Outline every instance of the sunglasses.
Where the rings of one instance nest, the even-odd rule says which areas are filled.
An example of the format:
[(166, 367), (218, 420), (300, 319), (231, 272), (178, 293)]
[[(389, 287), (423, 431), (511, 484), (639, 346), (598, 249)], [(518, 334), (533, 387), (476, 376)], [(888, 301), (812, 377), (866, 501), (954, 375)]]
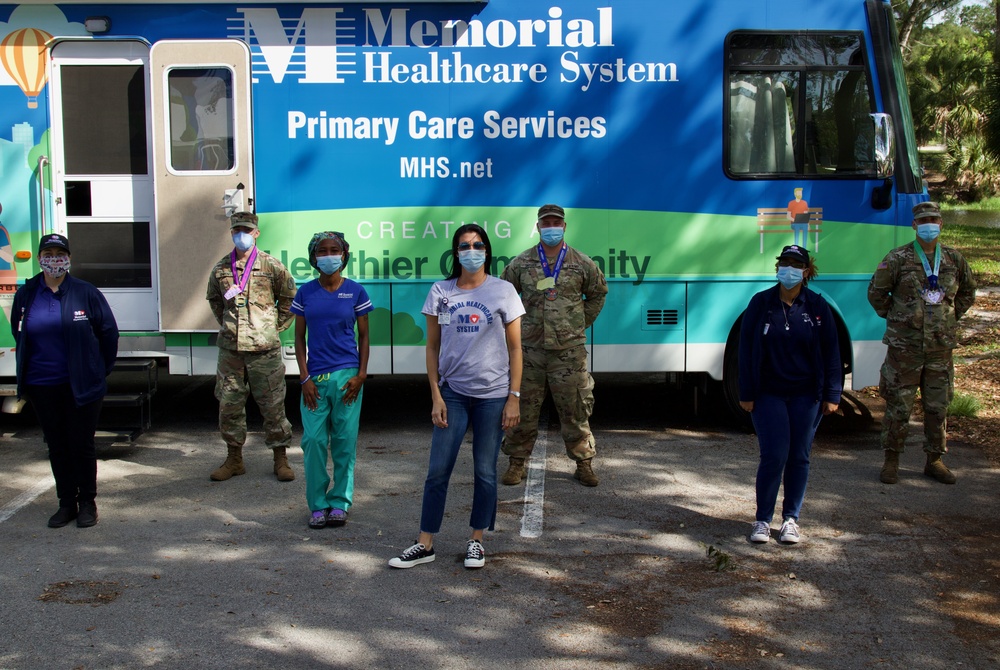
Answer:
[(467, 251), (471, 249), (480, 250), (484, 250), (486, 247), (485, 243), (480, 241), (481, 242), (467, 243), (469, 242), (460, 243), (457, 247), (459, 251)]

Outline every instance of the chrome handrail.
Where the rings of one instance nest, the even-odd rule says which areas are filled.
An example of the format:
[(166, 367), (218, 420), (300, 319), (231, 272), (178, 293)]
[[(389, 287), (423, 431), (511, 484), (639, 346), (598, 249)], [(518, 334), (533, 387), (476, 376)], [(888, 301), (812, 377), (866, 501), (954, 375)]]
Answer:
[(49, 164), (49, 159), (44, 154), (38, 157), (38, 194), (40, 230), (40, 237), (44, 236), (47, 232), (46, 215), (46, 200), (44, 194), (44, 167)]

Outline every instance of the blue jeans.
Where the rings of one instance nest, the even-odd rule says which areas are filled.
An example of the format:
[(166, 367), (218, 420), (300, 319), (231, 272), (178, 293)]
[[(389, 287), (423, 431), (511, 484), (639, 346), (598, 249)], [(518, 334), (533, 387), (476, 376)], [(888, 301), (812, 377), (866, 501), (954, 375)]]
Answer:
[(474, 488), (470, 525), (474, 530), (494, 528), (497, 503), (497, 461), (502, 435), (501, 423), (503, 410), (508, 397), (483, 399), (457, 394), (445, 383), (440, 389), (447, 408), (447, 428), (434, 427), (432, 438), (427, 477), (425, 481), (420, 527), (421, 532), (434, 534), (439, 532), (444, 514), (449, 481), (464, 437), (470, 425), (473, 433)]
[(758, 438), (760, 453), (760, 460), (756, 477), (756, 520), (770, 523), (774, 512), (779, 486), (784, 479), (784, 498), (782, 508), (782, 518), (798, 519), (805, 493), (808, 479), (811, 448), (815, 433), (822, 417), (821, 404), (814, 396), (783, 396), (760, 394), (755, 401), (751, 416)]

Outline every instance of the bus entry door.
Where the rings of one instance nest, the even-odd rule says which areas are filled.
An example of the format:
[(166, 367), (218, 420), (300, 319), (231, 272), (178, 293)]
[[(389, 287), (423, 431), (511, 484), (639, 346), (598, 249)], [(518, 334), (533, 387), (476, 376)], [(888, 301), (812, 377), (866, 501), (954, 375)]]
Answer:
[(254, 211), (250, 89), (250, 53), (245, 44), (237, 40), (170, 40), (154, 43), (151, 52), (151, 87), (157, 247), (159, 251), (161, 326), (162, 331), (218, 331), (218, 327), (206, 300), (207, 279), (212, 268), (233, 246), (229, 230), (229, 215), (235, 210)]

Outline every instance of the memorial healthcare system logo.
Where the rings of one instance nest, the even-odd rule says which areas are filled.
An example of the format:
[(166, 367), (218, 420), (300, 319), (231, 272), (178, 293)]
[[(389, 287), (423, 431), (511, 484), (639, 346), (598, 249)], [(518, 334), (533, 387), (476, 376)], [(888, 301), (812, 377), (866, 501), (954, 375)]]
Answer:
[(455, 77), (455, 83), (469, 81), (483, 83), (515, 83), (544, 76), (544, 65), (520, 63), (470, 64), (462, 62), (460, 51), (455, 51), (450, 58), (442, 58), (434, 51), (416, 80), (406, 65), (392, 63), (392, 52), (379, 49), (406, 47), (463, 49), (489, 47), (500, 49), (538, 48), (577, 49), (613, 46), (612, 7), (596, 8), (590, 17), (564, 17), (561, 7), (549, 7), (546, 15), (484, 22), (473, 18), (434, 20), (421, 18), (417, 10), (406, 8), (381, 9), (305, 8), (297, 18), (282, 17), (276, 8), (239, 8), (237, 17), (230, 22), (229, 36), (247, 42), (253, 54), (252, 74), (255, 82), (267, 75), (276, 83), (281, 83), (286, 76), (297, 77), (300, 84), (343, 83), (359, 74), (366, 83), (400, 83), (400, 78), (411, 83), (450, 83), (445, 77)]

